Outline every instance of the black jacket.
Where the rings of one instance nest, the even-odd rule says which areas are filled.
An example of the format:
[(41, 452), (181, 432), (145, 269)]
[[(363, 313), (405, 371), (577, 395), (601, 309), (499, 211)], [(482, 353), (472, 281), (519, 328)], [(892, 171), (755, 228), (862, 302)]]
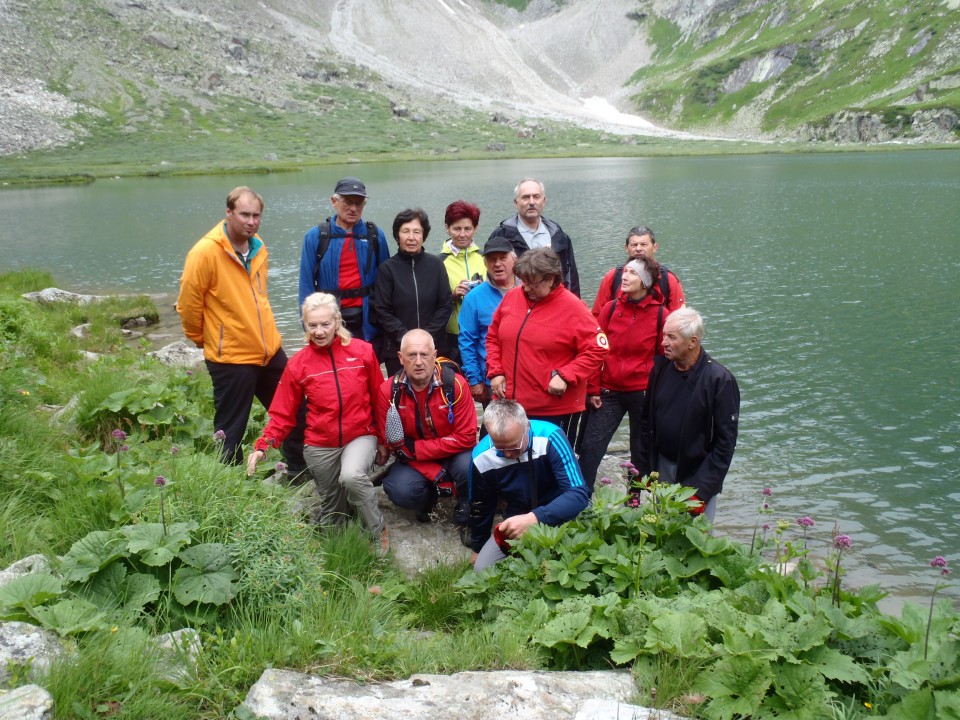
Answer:
[[(694, 391), (685, 410), (680, 431), (681, 449), (677, 462), (676, 483), (697, 489), (697, 496), (705, 503), (721, 492), (724, 479), (734, 455), (738, 431), (740, 397), (738, 385), (733, 375), (702, 350), (701, 356), (690, 370)], [(663, 356), (656, 356), (651, 373), (641, 425), (642, 447), (640, 462), (637, 467), (642, 475), (658, 469), (657, 420), (655, 409), (658, 403), (669, 402), (669, 398), (658, 397), (658, 391), (665, 373), (678, 372), (672, 362)]]
[(401, 338), (409, 330), (419, 328), (428, 332), (433, 336), (438, 352), (442, 354), (446, 351), (446, 327), (451, 313), (452, 297), (447, 274), (442, 260), (421, 250), (417, 255), (411, 255), (401, 251), (382, 264), (379, 268), (373, 292), (374, 322), (383, 335), (382, 357), (393, 356), (399, 350)]
[[(560, 259), (563, 283), (571, 292), (580, 298), (580, 283), (571, 240), (558, 224), (542, 216), (541, 220), (551, 237), (551, 247)], [(503, 237), (511, 243), (518, 258), (529, 249), (517, 226), (519, 218), (515, 215), (504, 220), (491, 234), (489, 239), (496, 237)]]

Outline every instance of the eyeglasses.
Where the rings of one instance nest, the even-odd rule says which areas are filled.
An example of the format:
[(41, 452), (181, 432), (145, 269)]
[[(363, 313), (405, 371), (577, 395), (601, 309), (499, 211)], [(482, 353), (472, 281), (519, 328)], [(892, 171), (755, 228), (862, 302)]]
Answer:
[(542, 278), (536, 281), (532, 281), (524, 280), (523, 283), (525, 286), (534, 289), (539, 288), (542, 284), (551, 280), (553, 278)]
[(508, 454), (512, 455), (521, 454), (527, 449), (528, 441), (527, 432), (525, 432), (522, 438), (519, 446), (510, 448), (501, 448), (494, 446), (497, 452), (501, 456), (508, 456)]

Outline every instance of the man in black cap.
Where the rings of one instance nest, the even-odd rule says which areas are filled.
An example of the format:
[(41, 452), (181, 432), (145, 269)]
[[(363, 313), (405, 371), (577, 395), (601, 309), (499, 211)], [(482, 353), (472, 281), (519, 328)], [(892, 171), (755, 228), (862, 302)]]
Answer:
[(485, 407), (490, 402), (491, 394), (486, 369), (486, 336), (494, 313), (506, 292), (520, 284), (514, 273), (516, 254), (510, 242), (504, 237), (495, 237), (487, 241), (483, 249), (483, 256), (487, 271), (487, 280), (469, 291), (465, 297), (459, 314), (460, 334), (458, 339), (463, 373), (468, 379), (473, 397)]
[(344, 177), (338, 181), (331, 199), (335, 214), (307, 232), (304, 238), (300, 265), (299, 288), (299, 305), (313, 292), (323, 292), (335, 295), (339, 299), (343, 323), (352, 334), (377, 346), (378, 330), (371, 321), (370, 297), (380, 264), (389, 258), (389, 249), (384, 233), (373, 222), (365, 222), (361, 216), (367, 200), (367, 193), (364, 183), (355, 177)]

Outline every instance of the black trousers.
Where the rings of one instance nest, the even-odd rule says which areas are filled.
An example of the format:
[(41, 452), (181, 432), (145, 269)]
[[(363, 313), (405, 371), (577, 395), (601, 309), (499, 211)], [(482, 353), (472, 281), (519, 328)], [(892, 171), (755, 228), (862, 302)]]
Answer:
[(572, 449), (576, 441), (577, 428), (581, 417), (584, 413), (578, 412), (563, 415), (541, 416), (527, 416), (531, 420), (539, 420), (549, 422), (560, 427), (567, 436)]
[[(224, 463), (239, 465), (245, 462), (242, 444), (254, 398), (258, 399), (265, 408), (269, 408), (288, 358), (281, 347), (265, 366), (240, 364), (218, 363), (207, 360), (206, 365), (212, 381), (215, 408), (214, 425), (215, 430), (223, 430), (225, 437), (221, 450), (221, 457)], [(289, 468), (295, 472), (305, 466), (302, 455), (304, 424), (299, 422), (283, 444), (284, 455)], [(299, 454), (296, 448), (299, 441)]]
[(592, 409), (587, 413), (585, 425), (581, 432), (581, 444), (579, 462), (586, 482), (592, 492), (596, 479), (597, 470), (612, 438), (619, 426), (625, 414), (629, 414), (631, 462), (636, 466), (640, 455), (640, 434), (639, 427), (646, 391), (623, 392), (611, 391), (604, 391), (601, 396), (602, 406), (598, 409)]

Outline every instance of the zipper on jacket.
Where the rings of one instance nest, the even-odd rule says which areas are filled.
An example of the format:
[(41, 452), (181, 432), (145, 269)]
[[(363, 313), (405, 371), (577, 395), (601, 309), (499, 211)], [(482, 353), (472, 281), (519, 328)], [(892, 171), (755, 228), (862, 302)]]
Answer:
[[(264, 355), (263, 366), (267, 365), (270, 359), (268, 355), (268, 348), (266, 340), (262, 314), (260, 304), (258, 301), (254, 280), (254, 276), (248, 272), (248, 277), (250, 281), (250, 287), (257, 313), (260, 330), (262, 344), (264, 349)], [(260, 275), (258, 270), (257, 276)], [(266, 294), (265, 288), (263, 293)]]
[(518, 330), (515, 348), (515, 355), (513, 372), (514, 382), (513, 395), (512, 399), (516, 400), (517, 384), (517, 367), (519, 359), (519, 348), (521, 335), (526, 323), (529, 318), (533, 308), (529, 307), (522, 323)]
[(339, 376), (332, 345), (328, 349), (330, 357), (337, 394), (338, 404), (341, 410), (338, 414), (338, 447), (343, 447), (343, 402), (342, 393), (339, 381)]
[(417, 280), (415, 273), (415, 265), (416, 261), (414, 256), (411, 259), (411, 270), (415, 295), (415, 304), (417, 316), (417, 329), (422, 327), (419, 310), (420, 309), (419, 302), (419, 296)]

